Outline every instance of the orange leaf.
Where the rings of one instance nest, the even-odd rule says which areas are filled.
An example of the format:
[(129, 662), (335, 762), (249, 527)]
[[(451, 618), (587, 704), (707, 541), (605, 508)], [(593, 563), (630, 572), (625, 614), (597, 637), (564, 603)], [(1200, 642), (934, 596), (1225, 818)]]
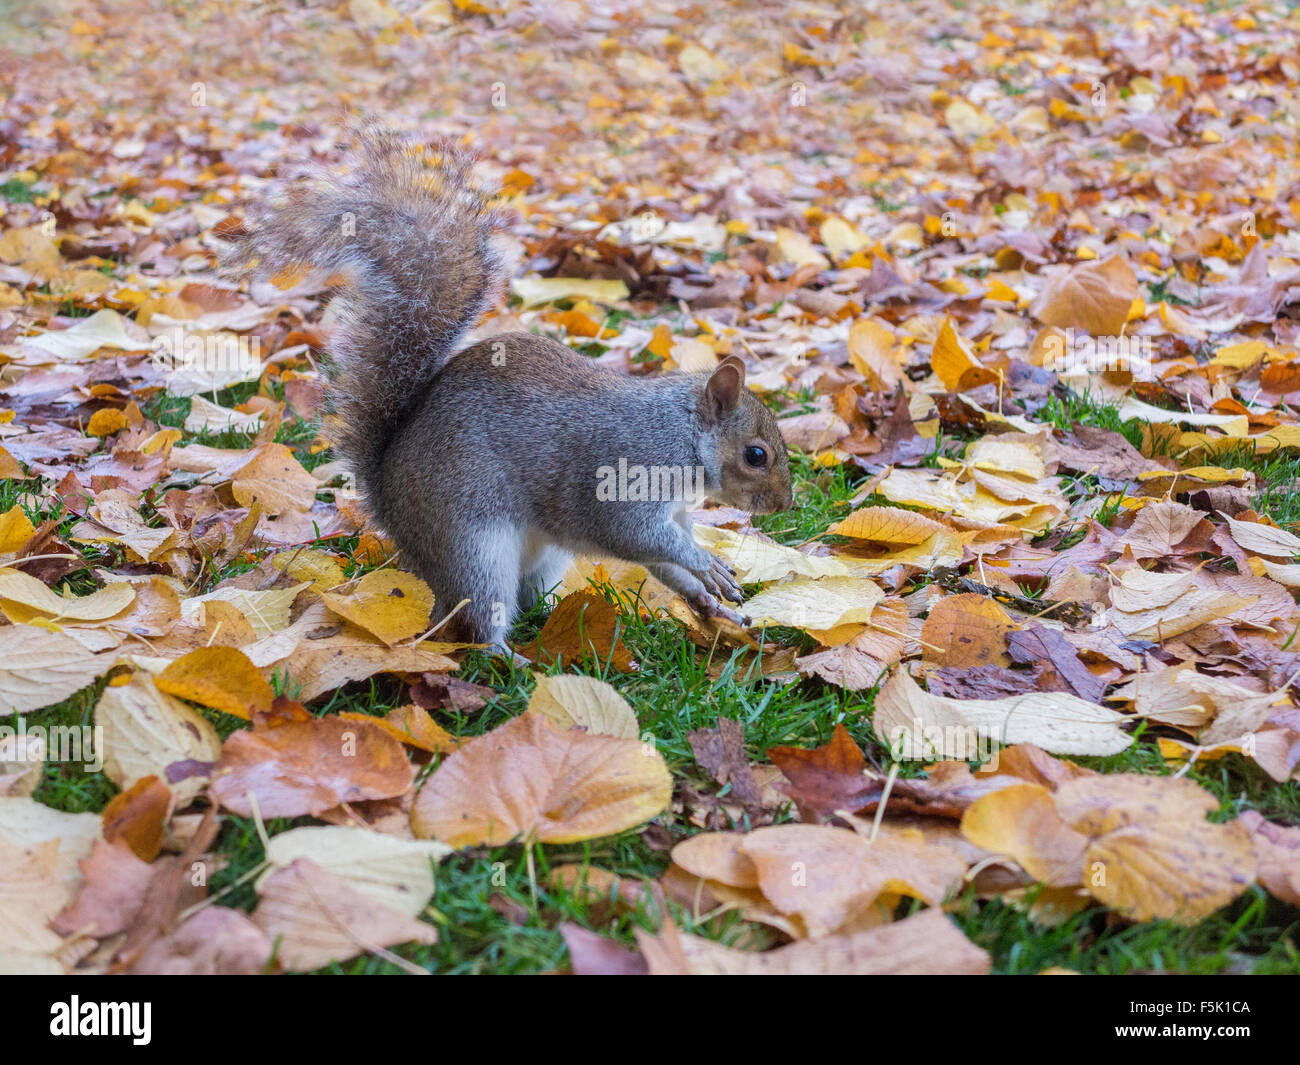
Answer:
[(208, 646), (196, 649), (169, 664), (155, 679), (155, 685), (163, 692), (249, 720), (254, 712), (269, 713), (275, 697), (270, 685), (243, 652), (233, 648), (221, 646)]

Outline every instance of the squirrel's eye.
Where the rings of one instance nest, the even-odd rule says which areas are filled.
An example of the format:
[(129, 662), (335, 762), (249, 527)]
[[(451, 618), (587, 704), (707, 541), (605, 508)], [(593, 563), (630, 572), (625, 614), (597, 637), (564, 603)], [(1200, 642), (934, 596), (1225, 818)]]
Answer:
[(764, 448), (757, 446), (747, 446), (744, 452), (744, 458), (749, 467), (762, 468), (766, 465), (766, 452)]

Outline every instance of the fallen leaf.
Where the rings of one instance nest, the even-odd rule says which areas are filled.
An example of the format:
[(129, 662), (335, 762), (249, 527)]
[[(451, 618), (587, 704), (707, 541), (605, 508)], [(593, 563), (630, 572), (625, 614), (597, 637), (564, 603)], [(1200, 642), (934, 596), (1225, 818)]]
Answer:
[(163, 976), (214, 975), (254, 975), (265, 972), (273, 954), (273, 944), (263, 931), (240, 911), (223, 906), (209, 906), (191, 915), (174, 930), (151, 943), (137, 958), (131, 969), (132, 973)]
[(325, 717), (268, 728), (236, 731), (226, 739), (219, 759), (212, 771), (209, 792), (213, 800), (240, 816), (252, 816), (252, 794), (262, 818), (313, 816), (346, 802), (402, 796), (411, 786), (415, 771), (398, 742), (377, 726)]
[(435, 928), (376, 901), (374, 897), (358, 890), (347, 880), (321, 868), (308, 859), (301, 858), (276, 871), (261, 884), (258, 903), (250, 919), (277, 947), (277, 956), (289, 970), (307, 971), (409, 941), (430, 946), (438, 940)]
[(369, 572), (345, 592), (337, 590), (319, 594), (330, 610), (380, 639), (389, 646), (421, 634), (428, 629), (430, 613), (434, 604), (433, 593), (425, 582), (411, 574), (390, 569)]
[(420, 790), (411, 816), (416, 836), (438, 839), (451, 846), (500, 845), (521, 837), (547, 843), (565, 843), (617, 834), (658, 814), (667, 806), (673, 786), (662, 757), (651, 747), (633, 740), (573, 731), (559, 732), (540, 714), (524, 714), (475, 740), (473, 744), (448, 756)]
[(1130, 265), (1118, 256), (1103, 261), (1078, 263), (1049, 279), (1031, 310), (1036, 318), (1048, 325), (1085, 330), (1094, 337), (1117, 336), (1121, 334), (1133, 302), (1139, 295), (1136, 275)]
[(561, 730), (580, 727), (590, 733), (632, 739), (639, 738), (639, 728), (635, 714), (625, 699), (610, 684), (585, 676), (548, 676), (535, 673), (535, 687), (527, 708), (527, 712), (540, 714)]
[(843, 936), (833, 936), (797, 942), (765, 952), (739, 950), (698, 937), (681, 934), (666, 924), (660, 938), (668, 934), (676, 938), (676, 954), (667, 953), (650, 934), (638, 929), (637, 938), (652, 974), (688, 973), (698, 975), (986, 975), (992, 966), (989, 954), (966, 939), (940, 909), (928, 909), (896, 923)]
[(629, 672), (637, 668), (622, 640), (621, 623), (615, 608), (602, 597), (590, 591), (579, 591), (564, 597), (551, 613), (534, 642), (520, 649), (524, 656), (538, 662), (554, 662), (563, 668), (581, 662), (589, 656), (603, 665), (607, 663), (621, 672)]
[(0, 628), (0, 716), (31, 711), (58, 703), (91, 684), (113, 665), (112, 657), (99, 657), (71, 636), (33, 625), (15, 624)]
[(196, 649), (169, 664), (154, 680), (159, 691), (217, 709), (247, 720), (256, 712), (268, 712), (275, 696), (270, 686), (245, 654), (237, 649), (219, 646), (210, 646)]
[(56, 594), (42, 582), (18, 570), (6, 568), (0, 570), (0, 607), (12, 623), (25, 623), (45, 617), (55, 621), (80, 622), (102, 621), (120, 614), (131, 605), (135, 597), (134, 591), (129, 583), (122, 582), (109, 585), (85, 596), (61, 596)]
[[(105, 687), (94, 710), (94, 723), (102, 729), (104, 773), (120, 787), (127, 790), (143, 779), (153, 776), (168, 779), (168, 768), (177, 763), (214, 763), (220, 754), (221, 741), (213, 725), (178, 699), (159, 690), (151, 676), (138, 670), (124, 683), (114, 683)], [(206, 775), (201, 774), (170, 782), (177, 806), (182, 808), (198, 795), (206, 783)]]
[(898, 667), (876, 696), (872, 723), (878, 739), (893, 751), (896, 758), (929, 760), (938, 757), (966, 760), (987, 755), (979, 747), (997, 744), (1032, 743), (1052, 753), (1105, 755), (1127, 750), (1133, 739), (1120, 729), (1123, 715), (1063, 692), (1035, 693), (992, 700), (951, 700), (924, 692), (903, 669)]
[(358, 828), (338, 826), (303, 826), (272, 836), (265, 852), (270, 868), (253, 884), (259, 891), (266, 880), (299, 859), (308, 859), (316, 866), (347, 881), (353, 889), (373, 899), (384, 907), (415, 917), (423, 911), (434, 892), (434, 865), (453, 852), (451, 848), (435, 841), (403, 840)]
[(172, 810), (173, 796), (166, 784), (155, 775), (142, 778), (112, 798), (101, 813), (104, 840), (110, 843), (123, 841), (140, 860), (150, 862), (158, 856), (165, 838), (166, 822)]

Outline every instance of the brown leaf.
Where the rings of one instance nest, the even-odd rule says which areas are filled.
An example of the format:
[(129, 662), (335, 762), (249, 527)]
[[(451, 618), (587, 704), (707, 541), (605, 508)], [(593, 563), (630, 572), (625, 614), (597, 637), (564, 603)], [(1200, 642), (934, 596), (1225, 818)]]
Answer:
[(1022, 664), (1047, 663), (1063, 682), (1061, 690), (1069, 690), (1089, 701), (1100, 702), (1107, 685), (1103, 679), (1095, 675), (1082, 663), (1075, 648), (1062, 633), (1036, 622), (1030, 622), (1025, 628), (1009, 634), (1007, 639), (1008, 651), (1015, 661)]
[(1044, 686), (1042, 682), (1044, 671), (1040, 667), (1030, 670), (1005, 668), (998, 666), (978, 666), (964, 669), (946, 667), (932, 670), (926, 673), (927, 690), (938, 696), (955, 699), (995, 699), (1039, 690)]
[(61, 912), (51, 925), (60, 934), (66, 936), (81, 932), (101, 940), (126, 930), (134, 923), (144, 905), (146, 893), (158, 870), (136, 856), (125, 840), (114, 842), (95, 840), (90, 856), (79, 863), (86, 880), (75, 901)]
[(541, 715), (524, 713), (447, 757), (420, 790), (411, 816), (416, 836), (438, 839), (454, 847), (500, 845), (520, 837), (554, 843), (571, 842), (616, 834), (652, 818), (668, 805), (673, 784), (660, 754), (638, 741), (574, 731), (560, 733)]
[(1010, 663), (1006, 653), (1007, 636), (1016, 627), (1004, 610), (992, 599), (972, 592), (943, 597), (934, 605), (924, 624), (921, 635), (924, 649), (924, 660), (938, 666), (965, 668), (988, 665), (1006, 666)]
[(558, 929), (565, 941), (574, 973), (581, 976), (592, 975), (645, 975), (648, 971), (648, 966), (643, 956), (607, 938), (571, 922), (563, 922)]
[(413, 942), (429, 945), (437, 941), (436, 928), (387, 906), (354, 888), (347, 880), (325, 870), (309, 860), (300, 858), (271, 874), (259, 887), (260, 900), (251, 919), (277, 947), (277, 955), (288, 969), (307, 971), (400, 943)]
[(992, 962), (987, 952), (971, 943), (939, 909), (931, 908), (895, 923), (851, 934), (798, 942), (766, 952), (743, 951), (679, 932), (667, 922), (658, 939), (638, 928), (637, 939), (651, 974), (738, 975), (987, 975)]
[(761, 797), (745, 752), (743, 728), (738, 721), (721, 717), (715, 728), (696, 729), (688, 734), (688, 739), (698, 764), (713, 776), (717, 783), (724, 786), (730, 782), (733, 796), (747, 809), (758, 809), (762, 807)]
[[(218, 809), (214, 806), (209, 808), (181, 855), (174, 859), (161, 857), (151, 867), (154, 873), (145, 892), (143, 902), (115, 956), (121, 968), (128, 968), (139, 955), (176, 926), (180, 913), (203, 898), (206, 893), (207, 876), (212, 869), (199, 859), (212, 845), (219, 829)], [(196, 878), (195, 873), (202, 868), (203, 878)]]
[(824, 747), (808, 749), (785, 746), (769, 748), (766, 754), (787, 779), (788, 783), (778, 786), (797, 801), (802, 819), (816, 823), (827, 819), (840, 809), (856, 812), (880, 793), (882, 782), (865, 774), (866, 764), (864, 756), (843, 725), (837, 724), (830, 742)]
[(1080, 766), (1068, 760), (1056, 758), (1031, 743), (1021, 743), (1002, 748), (994, 759), (976, 771), (976, 776), (1001, 775), (1012, 777), (1041, 785), (1053, 791), (1062, 784), (1079, 777), (1095, 775), (1095, 771)]
[(326, 717), (272, 728), (236, 731), (226, 741), (212, 775), (209, 791), (213, 801), (241, 816), (252, 816), (251, 792), (262, 818), (313, 816), (345, 802), (401, 796), (411, 787), (415, 772), (400, 743), (375, 724)]
[(104, 839), (111, 843), (120, 839), (143, 861), (149, 862), (156, 858), (164, 840), (166, 820), (172, 805), (172, 791), (156, 776), (146, 776), (112, 798), (101, 813)]
[(759, 828), (741, 838), (738, 849), (754, 863), (762, 893), (780, 912), (800, 918), (813, 938), (871, 919), (871, 912), (882, 892), (901, 893), (937, 905), (960, 883), (967, 865), (949, 850), (916, 838), (879, 837), (872, 842), (847, 829), (809, 825), (784, 825)]
[(519, 650), (523, 655), (537, 662), (557, 662), (562, 668), (581, 662), (589, 655), (601, 664), (608, 663), (623, 673), (638, 668), (621, 640), (620, 625), (617, 612), (604, 598), (590, 591), (578, 591), (563, 598), (552, 612), (535, 641)]
[(451, 675), (431, 672), (411, 686), (409, 694), (412, 702), (425, 710), (442, 710), (466, 715), (476, 713), (498, 696), (490, 686), (473, 683)]
[(1079, 263), (1052, 277), (1043, 288), (1032, 310), (1039, 321), (1062, 328), (1084, 329), (1094, 337), (1121, 335), (1132, 304), (1139, 294), (1136, 276), (1132, 268), (1120, 257), (1105, 260)]
[(231, 489), (236, 500), (242, 506), (251, 507), (255, 501), (260, 503), (268, 515), (277, 516), (289, 511), (305, 512), (311, 510), (316, 495), (317, 483), (310, 473), (300, 465), (287, 446), (276, 443), (267, 443), (254, 450), (247, 461), (233, 473)]
[[(888, 597), (874, 609), (868, 625), (844, 643), (796, 659), (794, 665), (803, 675), (819, 677), (828, 683), (853, 691), (863, 691), (875, 686), (888, 668), (897, 662), (903, 653), (908, 623), (906, 605), (898, 597)], [(827, 634), (821, 633), (821, 639), (828, 639)]]
[(209, 906), (190, 916), (173, 931), (150, 944), (131, 966), (131, 973), (152, 975), (254, 975), (265, 972), (272, 955), (273, 945), (264, 932), (240, 911), (224, 906)]
[(1283, 826), (1267, 821), (1256, 811), (1250, 810), (1239, 815), (1238, 820), (1250, 833), (1258, 862), (1258, 878), (1261, 885), (1275, 897), (1294, 906), (1300, 906), (1300, 828)]

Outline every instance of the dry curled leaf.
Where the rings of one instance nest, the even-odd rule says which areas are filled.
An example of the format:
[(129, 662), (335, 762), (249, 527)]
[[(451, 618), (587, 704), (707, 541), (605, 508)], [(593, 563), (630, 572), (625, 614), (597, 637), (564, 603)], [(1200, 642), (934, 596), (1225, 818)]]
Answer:
[(913, 759), (953, 758), (967, 760), (985, 755), (990, 744), (1032, 743), (1052, 753), (1105, 755), (1118, 753), (1129, 747), (1133, 739), (1120, 728), (1124, 715), (1064, 692), (1040, 692), (995, 699), (953, 699), (936, 696), (922, 690), (901, 667), (893, 673), (877, 695), (872, 723), (877, 737), (899, 757)]
[(414, 942), (428, 945), (437, 942), (437, 932), (432, 926), (385, 905), (354, 887), (347, 879), (323, 869), (308, 859), (298, 858), (260, 883), (259, 902), (252, 914), (252, 921), (277, 947), (277, 956), (288, 969), (306, 971), (401, 943)]
[(434, 604), (433, 594), (425, 582), (411, 574), (396, 570), (387, 569), (370, 572), (346, 589), (321, 593), (321, 598), (332, 611), (390, 645), (417, 636), (428, 629), (430, 613)]
[(541, 714), (562, 730), (580, 726), (590, 733), (630, 739), (638, 739), (639, 729), (636, 717), (626, 700), (608, 683), (589, 677), (577, 675), (548, 676), (535, 674), (536, 685), (528, 704), (527, 712)]
[(563, 843), (614, 835), (652, 818), (667, 806), (673, 785), (663, 759), (652, 747), (638, 741), (575, 731), (558, 732), (542, 715), (527, 713), (511, 720), (446, 759), (420, 790), (411, 817), (416, 836), (437, 839), (456, 848), (482, 844), (500, 845), (521, 837), (547, 843)]
[(213, 800), (240, 816), (251, 816), (254, 799), (262, 818), (314, 816), (345, 802), (396, 797), (408, 791), (414, 779), (414, 770), (400, 743), (374, 724), (323, 717), (268, 728), (236, 731), (226, 740), (212, 773), (209, 792)]
[(603, 664), (608, 663), (621, 672), (636, 670), (636, 666), (622, 640), (621, 623), (615, 608), (599, 595), (589, 591), (578, 591), (563, 598), (552, 612), (534, 642), (519, 649), (525, 656), (535, 661), (549, 663), (554, 662), (564, 668), (590, 657)]
[(169, 664), (153, 681), (159, 691), (228, 713), (247, 720), (257, 713), (268, 713), (274, 700), (274, 691), (243, 651), (223, 646), (209, 646), (196, 649)]

